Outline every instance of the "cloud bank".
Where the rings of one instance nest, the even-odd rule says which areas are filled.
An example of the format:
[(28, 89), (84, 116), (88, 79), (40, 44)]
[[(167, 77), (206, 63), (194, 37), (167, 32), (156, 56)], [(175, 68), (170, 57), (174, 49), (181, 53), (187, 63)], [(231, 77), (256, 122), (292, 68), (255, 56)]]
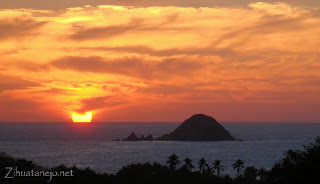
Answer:
[[(94, 111), (97, 121), (179, 121), (194, 113), (206, 113), (224, 121), (320, 121), (320, 116), (311, 109), (320, 107), (320, 63), (320, 18), (316, 9), (294, 3), (277, 3), (266, 1), (236, 6), (165, 6), (117, 6), (113, 5), (83, 6), (56, 10), (40, 9), (0, 9), (0, 99), (2, 103), (1, 110), (7, 113), (0, 117), (0, 121), (26, 121), (37, 119), (26, 115), (29, 111), (7, 105), (12, 99), (12, 104), (25, 102), (40, 112), (45, 108), (49, 118), (64, 120), (69, 119), (70, 113), (77, 111)], [(35, 114), (43, 121), (45, 116)]]

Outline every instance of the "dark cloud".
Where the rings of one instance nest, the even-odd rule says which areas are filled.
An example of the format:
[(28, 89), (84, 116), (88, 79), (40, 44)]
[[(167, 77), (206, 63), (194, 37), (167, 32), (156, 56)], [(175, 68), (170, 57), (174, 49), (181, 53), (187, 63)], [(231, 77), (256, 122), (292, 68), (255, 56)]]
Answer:
[(137, 29), (141, 29), (143, 27), (140, 23), (139, 21), (132, 21), (125, 25), (106, 26), (104, 27), (96, 27), (88, 28), (80, 26), (74, 26), (74, 30), (76, 32), (72, 34), (71, 33), (70, 38), (74, 40), (79, 40), (98, 39), (112, 37), (125, 33), (131, 30)]
[(64, 89), (56, 88), (52, 88), (48, 89), (39, 91), (35, 91), (38, 93), (42, 93), (47, 95), (48, 94), (69, 94), (68, 90)]
[(215, 47), (222, 43), (226, 41), (230, 41), (234, 40), (229, 47), (235, 47), (243, 45), (248, 42), (253, 38), (257, 39), (257, 36), (265, 36), (270, 34), (281, 33), (285, 33), (287, 34), (291, 32), (293, 33), (299, 31), (297, 30), (304, 31), (302, 30), (312, 29), (320, 25), (313, 25), (307, 24), (303, 21), (310, 19), (313, 15), (309, 12), (304, 14), (297, 17), (287, 17), (276, 15), (265, 15), (260, 18), (257, 22), (249, 25), (249, 26), (237, 28), (230, 31), (226, 31), (226, 33), (214, 41), (213, 41), (211, 46)]
[(319, 90), (320, 88), (320, 76), (314, 75), (298, 75), (294, 76), (290, 76), (292, 77), (284, 76), (283, 76), (279, 79), (275, 77), (273, 79), (273, 83), (284, 88), (297, 87), (299, 86), (305, 90), (303, 90), (304, 92), (307, 87), (316, 89), (315, 88)]
[(78, 41), (85, 40), (95, 39), (108, 38), (118, 36), (126, 33), (139, 32), (149, 32), (172, 31), (181, 31), (189, 29), (193, 29), (192, 28), (184, 27), (176, 27), (171, 25), (178, 19), (178, 14), (172, 14), (172, 15), (165, 17), (164, 21), (161, 22), (157, 24), (154, 24), (146, 23), (146, 20), (139, 18), (132, 18), (127, 24), (119, 25), (106, 26), (96, 27), (87, 27), (79, 25), (74, 25), (73, 28), (74, 33), (70, 35), (69, 36), (70, 39)]
[(188, 92), (189, 93), (193, 93), (195, 90), (193, 85), (183, 85), (183, 86), (176, 84), (178, 85), (166, 84), (156, 84), (152, 83), (154, 84), (148, 84), (148, 87), (141, 87), (137, 89), (137, 92), (140, 93), (144, 93), (148, 95), (160, 95), (165, 96), (181, 94)]
[(166, 59), (159, 61), (146, 61), (141, 58), (134, 58), (124, 57), (126, 58), (108, 60), (101, 57), (64, 57), (51, 62), (51, 65), (57, 68), (67, 70), (73, 70), (83, 72), (106, 73), (112, 73), (124, 75), (141, 78), (165, 78), (173, 76), (190, 76), (204, 67), (200, 62), (190, 61), (182, 59)]
[(14, 39), (18, 39), (36, 35), (38, 32), (39, 28), (40, 28), (47, 23), (43, 21), (40, 22), (35, 20), (31, 18), (19, 17), (14, 17), (16, 18), (11, 18), (1, 19), (0, 22), (0, 42), (1, 40)]
[(50, 65), (36, 63), (31, 61), (25, 60), (23, 61), (18, 61), (14, 62), (16, 61), (8, 62), (5, 64), (8, 66), (13, 66), (17, 68), (19, 68), (25, 70), (29, 72), (39, 72), (46, 71), (50, 70)]
[(101, 97), (95, 97), (81, 100), (82, 106), (78, 111), (79, 112), (84, 113), (82, 112), (96, 110), (107, 108), (113, 108), (120, 105), (127, 103), (127, 102), (125, 99), (121, 98), (120, 99), (118, 95), (117, 97), (111, 96), (105, 96)]
[(0, 79), (1, 77), (0, 84), (0, 92), (4, 91), (5, 90), (11, 90), (24, 89), (32, 87), (40, 86), (41, 85), (40, 83), (26, 80), (17, 77), (2, 75), (0, 73)]
[(19, 53), (19, 49), (10, 49), (8, 50), (0, 51), (0, 55), (8, 55), (15, 54)]
[(230, 48), (217, 48), (209, 46), (207, 47), (197, 48), (193, 47), (185, 48), (174, 48), (158, 50), (152, 48), (147, 46), (137, 45), (139, 46), (131, 46), (109, 47), (85, 47), (79, 48), (85, 50), (106, 51), (111, 51), (129, 53), (145, 54), (162, 57), (168, 56), (181, 55), (192, 55), (211, 56), (217, 55), (222, 56), (227, 56), (237, 54)]
[(202, 83), (196, 82), (198, 83), (191, 83), (191, 82), (187, 85), (183, 84), (173, 84), (153, 83), (148, 83), (148, 87), (141, 87), (137, 88), (137, 92), (146, 93), (149, 95), (153, 94), (166, 96), (169, 95), (180, 95), (184, 93), (195, 94), (201, 94), (199, 93), (206, 94), (210, 93), (214, 94), (219, 93), (219, 94), (224, 93), (224, 94), (230, 92), (230, 90), (211, 89), (207, 89), (203, 88), (209, 86), (213, 87), (215, 86), (217, 87), (221, 84), (217, 83)]
[[(280, 0), (249, 0), (251, 1), (245, 0), (224, 0), (226, 1), (218, 0), (160, 0), (162, 1), (156, 0), (107, 0), (109, 1), (103, 0), (76, 0), (78, 1), (70, 0), (62, 0), (48, 1), (45, 3), (43, 3), (43, 0), (30, 0), (26, 1), (16, 0), (9, 0), (1, 2), (1, 8), (25, 8), (48, 9), (62, 9), (72, 7), (82, 6), (89, 5), (95, 6), (103, 4), (113, 5), (128, 6), (148, 7), (149, 6), (166, 6), (189, 7), (203, 7), (226, 6), (236, 7), (243, 6), (247, 6), (248, 3), (261, 2), (272, 3), (279, 2)], [(294, 4), (308, 6), (313, 7), (320, 6), (320, 2), (315, 0), (281, 0), (282, 2), (286, 2)]]

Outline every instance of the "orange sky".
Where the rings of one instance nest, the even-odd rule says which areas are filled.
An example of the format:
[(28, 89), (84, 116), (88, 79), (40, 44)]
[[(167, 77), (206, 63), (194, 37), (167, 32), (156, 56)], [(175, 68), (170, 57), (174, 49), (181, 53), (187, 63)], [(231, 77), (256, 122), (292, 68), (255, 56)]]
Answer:
[(71, 112), (93, 111), (93, 121), (181, 121), (196, 113), (204, 113), (215, 117), (218, 121), (247, 122), (279, 122), (284, 121), (307, 122), (320, 122), (320, 6), (301, 4), (297, 1), (276, 3), (275, 1), (255, 2), (232, 6), (225, 4), (214, 5), (205, 4), (197, 6), (181, 5), (177, 1), (169, 6), (154, 4), (146, 6), (113, 4), (105, 5), (92, 5), (75, 4), (72, 8), (60, 7), (51, 8), (47, 7), (15, 6), (14, 2), (0, 6), (0, 122), (24, 121), (36, 121), (48, 122), (57, 121), (71, 121)]

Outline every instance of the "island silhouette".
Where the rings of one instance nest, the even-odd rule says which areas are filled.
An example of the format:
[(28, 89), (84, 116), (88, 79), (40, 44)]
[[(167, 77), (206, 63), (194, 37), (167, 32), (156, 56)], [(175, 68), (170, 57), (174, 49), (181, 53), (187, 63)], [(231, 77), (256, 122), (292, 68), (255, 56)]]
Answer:
[[(139, 139), (133, 131), (127, 138), (121, 140), (124, 141), (151, 141), (155, 140), (162, 141), (232, 141), (237, 140), (220, 124), (212, 117), (202, 114), (195, 114), (185, 121), (171, 133), (163, 135), (155, 139), (154, 139), (152, 135), (145, 137), (142, 135)], [(120, 139), (115, 140), (120, 142)]]

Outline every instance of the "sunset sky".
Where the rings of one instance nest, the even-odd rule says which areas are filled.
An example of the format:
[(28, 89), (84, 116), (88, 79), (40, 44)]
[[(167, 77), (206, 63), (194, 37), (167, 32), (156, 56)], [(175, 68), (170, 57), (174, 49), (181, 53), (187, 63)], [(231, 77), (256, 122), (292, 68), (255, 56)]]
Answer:
[(93, 112), (93, 122), (179, 122), (196, 113), (202, 113), (212, 116), (220, 122), (320, 122), (320, 1), (308, 0), (275, 1), (271, 0), (225, 0), (86, 0), (56, 0), (52, 1), (34, 0), (5, 0), (0, 2), (0, 122), (70, 122), (72, 113)]

